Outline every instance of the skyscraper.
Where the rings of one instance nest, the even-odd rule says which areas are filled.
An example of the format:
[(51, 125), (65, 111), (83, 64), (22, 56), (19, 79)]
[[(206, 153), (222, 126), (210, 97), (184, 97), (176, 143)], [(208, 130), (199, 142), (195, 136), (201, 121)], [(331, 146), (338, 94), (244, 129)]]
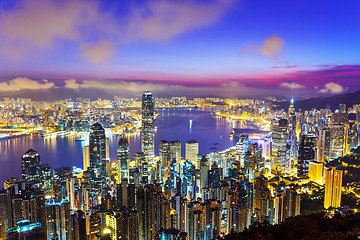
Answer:
[(122, 137), (119, 140), (117, 150), (118, 172), (119, 170), (119, 182), (123, 179), (128, 179), (129, 177), (129, 156), (130, 158), (129, 151), (129, 146), (128, 141), (126, 138)]
[(286, 119), (276, 119), (272, 124), (272, 161), (271, 159), (272, 170), (279, 173), (284, 172), (286, 165), (286, 142), (287, 138), (288, 122)]
[(345, 125), (335, 124), (329, 126), (330, 132), (330, 137), (331, 135), (330, 142), (329, 157), (332, 158), (336, 158), (344, 156), (348, 151), (348, 142), (347, 144), (348, 138), (348, 129)]
[(319, 138), (318, 142), (317, 159), (318, 162), (324, 162), (324, 161), (329, 159), (330, 149), (330, 141), (331, 137), (329, 128), (324, 128), (319, 131)]
[(89, 147), (88, 145), (84, 146), (83, 147), (83, 170), (86, 171), (87, 171), (90, 166), (90, 162)]
[(103, 184), (106, 180), (106, 140), (105, 131), (103, 127), (99, 123), (95, 123), (91, 128), (89, 140), (90, 162), (90, 191), (93, 196), (101, 194), (102, 188), (103, 188)]
[(238, 155), (241, 166), (244, 167), (244, 159), (245, 155), (249, 149), (250, 145), (250, 142), (248, 136), (249, 135), (243, 134), (239, 137), (239, 140), (237, 144), (236, 145), (236, 155)]
[(170, 146), (170, 142), (169, 142), (165, 140), (161, 140), (159, 144), (159, 155), (161, 163), (163, 167), (168, 167), (170, 165), (171, 161), (169, 153)]
[(298, 164), (298, 175), (301, 176), (308, 176), (309, 168), (309, 162), (315, 160), (315, 146), (316, 136), (312, 135), (302, 135), (301, 137), (299, 149)]
[(343, 170), (340, 170), (342, 169), (335, 167), (331, 166), (326, 170), (325, 175), (325, 187), (324, 204), (324, 208), (327, 209), (331, 207), (337, 208), (341, 206), (341, 196), (342, 184)]
[(41, 167), (40, 156), (35, 150), (31, 149), (29, 149), (22, 157), (22, 179), (26, 180), (28, 184), (36, 189), (41, 189), (41, 178), (40, 180), (41, 172)]
[(309, 177), (311, 181), (317, 182), (319, 184), (323, 184), (323, 167), (324, 163), (322, 162), (311, 161), (310, 163), (309, 161), (309, 166), (308, 177)]
[(150, 91), (146, 91), (143, 93), (142, 100), (142, 132), (141, 136), (142, 146), (142, 152), (144, 152), (146, 158), (148, 163), (152, 164), (154, 160), (154, 103), (153, 99), (152, 94)]
[[(65, 200), (59, 201), (54, 201), (54, 200), (45, 204), (46, 206), (46, 212), (47, 232), (48, 238), (51, 239), (67, 240), (70, 239), (71, 234), (70, 211), (70, 205), (69, 201)], [(55, 237), (57, 236), (58, 238)]]
[(185, 156), (186, 154), (185, 159), (189, 161), (195, 166), (196, 166), (197, 158), (198, 153), (199, 155), (199, 143), (195, 140), (191, 140), (187, 142), (186, 141), (185, 148), (186, 151)]
[(95, 172), (98, 177), (103, 176), (105, 173), (105, 166), (104, 162), (106, 159), (106, 140), (105, 131), (103, 127), (99, 123), (95, 123), (91, 128), (90, 137), (89, 136), (90, 166), (91, 170)]

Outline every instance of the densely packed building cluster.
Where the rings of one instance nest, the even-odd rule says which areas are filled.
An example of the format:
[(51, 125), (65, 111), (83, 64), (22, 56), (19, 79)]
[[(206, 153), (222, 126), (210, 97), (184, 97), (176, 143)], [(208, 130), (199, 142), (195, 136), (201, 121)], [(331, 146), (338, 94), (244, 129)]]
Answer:
[[(27, 239), (125, 239), (188, 239), (195, 240), (212, 239), (229, 233), (242, 231), (253, 223), (267, 221), (271, 224), (278, 224), (288, 217), (300, 215), (301, 192), (310, 186), (325, 187), (324, 209), (341, 207), (341, 198), (343, 170), (337, 166), (331, 165), (331, 160), (344, 156), (359, 145), (358, 132), (359, 112), (356, 116), (356, 120), (351, 120), (345, 106), (340, 105), (338, 110), (333, 113), (328, 109), (295, 112), (293, 100), (287, 111), (279, 110), (270, 113), (266, 104), (254, 101), (240, 102), (227, 100), (223, 102), (231, 106), (228, 110), (221, 113), (227, 116), (253, 116), (258, 119), (265, 114), (271, 130), (261, 137), (253, 138), (241, 133), (237, 145), (229, 149), (203, 155), (199, 153), (199, 143), (193, 139), (185, 143), (185, 156), (181, 157), (181, 142), (162, 140), (159, 145), (159, 156), (155, 156), (154, 147), (154, 133), (155, 101), (151, 93), (147, 91), (142, 95), (140, 119), (142, 152), (137, 152), (131, 159), (127, 137), (119, 137), (117, 152), (117, 162), (111, 162), (109, 158), (109, 148), (104, 125), (105, 117), (90, 126), (91, 118), (85, 128), (90, 128), (89, 143), (83, 150), (83, 171), (78, 171), (68, 167), (53, 169), (41, 163), (39, 154), (31, 149), (22, 156), (22, 179), (7, 179), (4, 184), (5, 190), (0, 191), (0, 239), (18, 239), (27, 234)], [(182, 105), (188, 100), (174, 97), (173, 101)], [(45, 126), (49, 123), (51, 114), (45, 112)], [(112, 103), (98, 100), (98, 104), (105, 106)], [(167, 100), (157, 99), (165, 106)], [(106, 114), (102, 108), (98, 114)], [(84, 118), (90, 118), (84, 113)]]

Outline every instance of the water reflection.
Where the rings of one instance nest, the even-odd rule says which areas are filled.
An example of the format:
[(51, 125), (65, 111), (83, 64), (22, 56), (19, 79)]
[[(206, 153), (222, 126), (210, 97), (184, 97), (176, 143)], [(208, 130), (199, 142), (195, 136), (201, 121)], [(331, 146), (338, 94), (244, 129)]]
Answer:
[[(247, 126), (245, 122), (241, 121), (229, 121), (224, 118), (218, 118), (210, 114), (216, 110), (212, 109), (208, 110), (201, 109), (197, 110), (181, 109), (165, 109), (160, 111), (155, 123), (157, 130), (155, 136), (155, 154), (158, 154), (158, 145), (161, 140), (179, 140), (182, 144), (182, 155), (185, 156), (185, 142), (189, 140), (197, 140), (200, 144), (199, 149), (202, 154), (211, 152), (215, 142), (218, 150), (222, 150), (234, 145), (239, 139), (230, 137), (233, 128), (243, 128)], [(64, 166), (71, 166), (82, 167), (82, 149), (86, 142), (84, 141), (76, 141), (74, 136), (66, 136), (43, 138), (38, 135), (34, 135), (2, 140), (0, 142), (0, 148), (1, 152), (0, 159), (0, 184), (8, 177), (21, 177), (21, 156), (30, 148), (36, 150), (41, 155), (41, 162), (49, 164), (51, 168), (56, 168)], [(126, 136), (129, 142), (131, 157), (136, 152), (141, 151), (141, 134), (135, 134)], [(116, 152), (118, 136), (109, 137), (110, 159), (116, 162)]]

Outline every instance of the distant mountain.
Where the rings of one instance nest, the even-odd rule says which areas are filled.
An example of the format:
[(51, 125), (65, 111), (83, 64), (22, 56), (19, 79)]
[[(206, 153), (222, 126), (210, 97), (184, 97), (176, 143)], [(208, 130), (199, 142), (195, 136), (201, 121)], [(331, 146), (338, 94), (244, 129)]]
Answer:
[[(313, 98), (297, 101), (296, 100), (294, 105), (296, 109), (297, 110), (301, 109), (302, 110), (310, 110), (313, 108), (320, 109), (324, 109), (329, 104), (332, 111), (338, 109), (339, 104), (346, 104), (347, 107), (351, 107), (355, 104), (360, 104), (360, 91), (356, 91), (358, 92), (341, 94), (328, 97), (318, 98)], [(284, 102), (280, 104), (279, 105), (278, 109), (288, 109), (290, 103), (288, 102)]]

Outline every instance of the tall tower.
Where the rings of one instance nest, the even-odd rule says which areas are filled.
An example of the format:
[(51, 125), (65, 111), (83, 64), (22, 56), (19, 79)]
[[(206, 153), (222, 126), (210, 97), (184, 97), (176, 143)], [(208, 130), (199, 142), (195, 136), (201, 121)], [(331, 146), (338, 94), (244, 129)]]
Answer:
[(199, 153), (199, 143), (195, 140), (191, 140), (187, 142), (186, 141), (185, 148), (186, 156), (185, 158), (186, 160), (191, 162), (195, 167), (196, 165), (197, 160), (197, 156)]
[(271, 167), (273, 172), (282, 173), (285, 171), (286, 167), (286, 143), (288, 132), (288, 121), (285, 119), (276, 119), (272, 124), (272, 154)]
[(301, 137), (299, 149), (298, 164), (297, 163), (298, 171), (298, 175), (301, 176), (308, 176), (309, 170), (309, 165), (310, 161), (315, 161), (316, 153), (315, 148), (316, 136), (312, 135), (302, 135)]
[(330, 144), (331, 138), (330, 129), (328, 128), (324, 128), (319, 131), (319, 138), (318, 142), (317, 159), (318, 162), (325, 162), (325, 160), (328, 160), (330, 155)]
[(154, 103), (152, 93), (149, 91), (144, 91), (142, 98), (142, 133), (141, 137), (142, 143), (142, 152), (144, 152), (147, 162), (151, 164), (154, 162)]
[(296, 119), (294, 103), (294, 99), (292, 98), (290, 102), (290, 105), (288, 111), (288, 131), (287, 142), (286, 163), (286, 167), (285, 172), (288, 173), (293, 173), (292, 171), (295, 166), (295, 163), (298, 158), (298, 148), (296, 132), (297, 119)]
[(103, 127), (99, 123), (95, 123), (91, 128), (89, 140), (89, 144), (90, 166), (90, 192), (92, 196), (100, 195), (106, 181), (106, 140), (105, 131)]
[(22, 179), (26, 180), (28, 184), (36, 189), (41, 189), (41, 178), (40, 180), (41, 172), (41, 167), (40, 156), (35, 150), (31, 149), (29, 149), (22, 157)]
[(123, 180), (124, 179), (128, 179), (129, 177), (129, 146), (128, 141), (126, 138), (122, 137), (119, 140), (117, 150), (117, 158), (119, 173), (119, 181)]
[(105, 164), (103, 163), (106, 159), (106, 140), (105, 131), (103, 127), (99, 123), (95, 123), (91, 128), (90, 136), (89, 138), (90, 162), (90, 166), (91, 170), (95, 171), (96, 175), (99, 177), (103, 176), (105, 173)]
[(326, 170), (325, 175), (325, 187), (324, 204), (324, 208), (327, 209), (331, 207), (337, 208), (341, 206), (341, 195), (342, 183), (343, 171), (340, 169), (331, 166)]
[(295, 114), (294, 102), (294, 99), (292, 98), (290, 101), (290, 105), (288, 111), (288, 117), (291, 118), (289, 117)]

